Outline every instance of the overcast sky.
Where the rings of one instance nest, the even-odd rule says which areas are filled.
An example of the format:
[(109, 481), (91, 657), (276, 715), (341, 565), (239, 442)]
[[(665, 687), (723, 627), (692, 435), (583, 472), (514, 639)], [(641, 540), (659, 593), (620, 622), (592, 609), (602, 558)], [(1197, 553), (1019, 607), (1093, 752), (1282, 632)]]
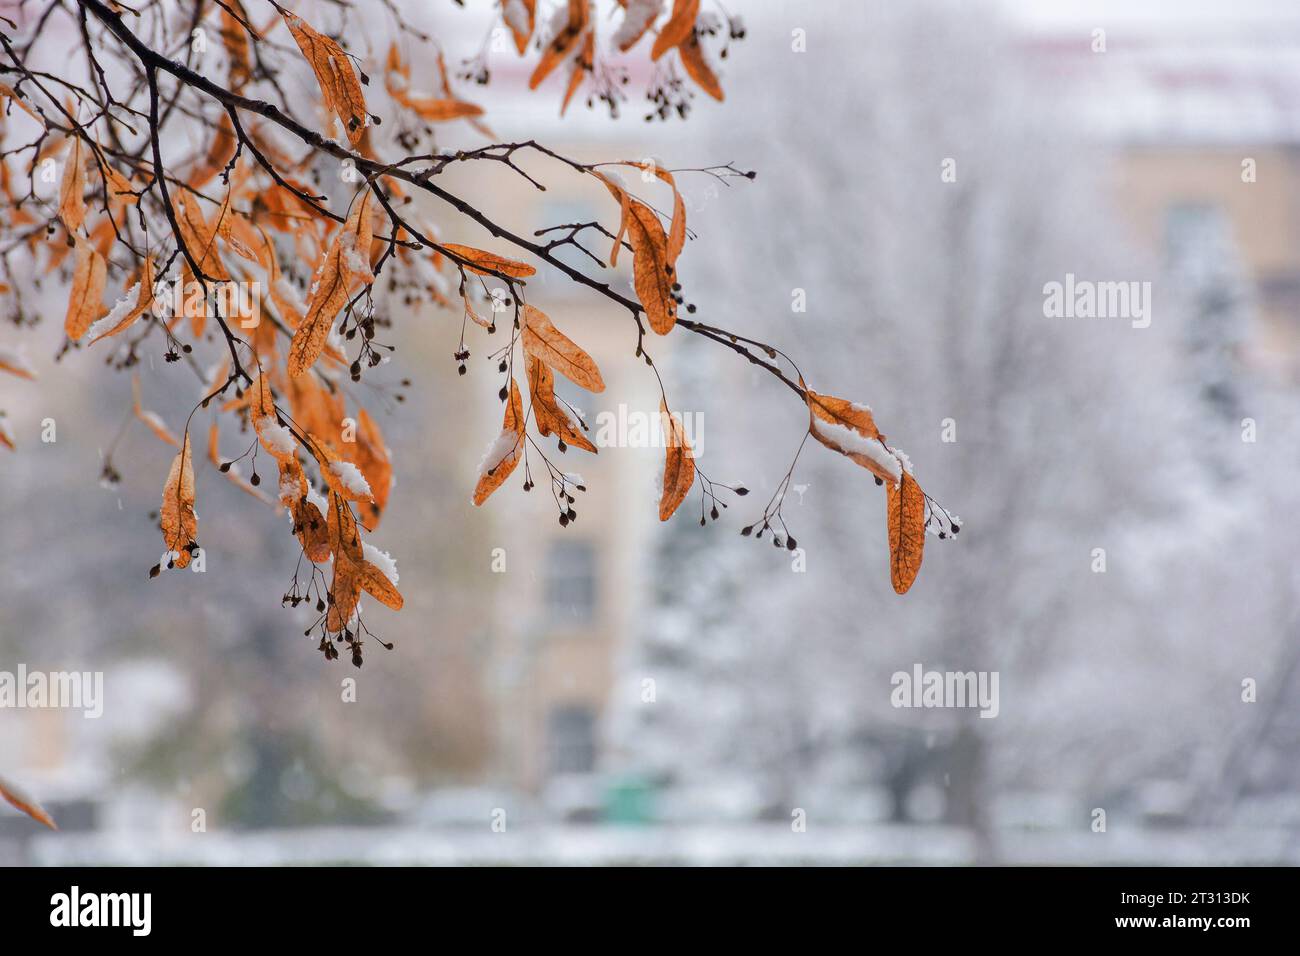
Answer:
[(1283, 23), (1300, 28), (1300, 4), (1293, 0), (999, 0), (1013, 18), (1035, 27), (1075, 26), (1079, 25), (1108, 27), (1112, 24), (1143, 23), (1158, 23), (1181, 27), (1208, 28), (1223, 26), (1275, 26)]

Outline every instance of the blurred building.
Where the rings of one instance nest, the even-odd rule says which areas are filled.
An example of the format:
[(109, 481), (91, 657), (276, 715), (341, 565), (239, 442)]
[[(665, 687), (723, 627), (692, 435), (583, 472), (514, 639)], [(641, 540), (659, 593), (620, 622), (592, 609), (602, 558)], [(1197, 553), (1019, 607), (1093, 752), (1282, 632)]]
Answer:
[(1240, 264), (1249, 286), (1255, 319), (1242, 345), (1240, 359), (1274, 383), (1300, 383), (1300, 95), (1300, 25), (1285, 21), (1268, 29), (1235, 25), (1227, 15), (1221, 23), (1190, 29), (1172, 21), (1153, 26), (1116, 26), (1105, 33), (1105, 52), (1093, 52), (1096, 37), (1088, 30), (1036, 34), (1025, 40), (1028, 53), (1043, 78), (1060, 84), (1062, 111), (1073, 112), (1102, 143), (1115, 148), (1115, 196), (1146, 248), (1167, 264), (1188, 240), (1221, 241)]

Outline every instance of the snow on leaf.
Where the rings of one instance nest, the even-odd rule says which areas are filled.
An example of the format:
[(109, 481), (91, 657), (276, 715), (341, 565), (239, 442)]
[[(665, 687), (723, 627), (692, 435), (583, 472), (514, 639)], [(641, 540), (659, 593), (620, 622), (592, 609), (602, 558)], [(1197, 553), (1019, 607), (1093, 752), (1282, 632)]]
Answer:
[(0, 796), (17, 809), (52, 830), (57, 830), (58, 828), (50, 814), (31, 796), (23, 789), (16, 784), (0, 776)]
[(503, 484), (516, 467), (522, 455), (524, 439), (524, 420), (521, 397), (516, 382), (512, 379), (501, 432), (488, 447), (479, 466), (479, 477), (472, 499), (475, 506), (481, 506), (492, 493)]
[(700, 0), (675, 0), (673, 10), (669, 19), (660, 30), (651, 52), (651, 59), (656, 61), (664, 54), (690, 37), (700, 8)]

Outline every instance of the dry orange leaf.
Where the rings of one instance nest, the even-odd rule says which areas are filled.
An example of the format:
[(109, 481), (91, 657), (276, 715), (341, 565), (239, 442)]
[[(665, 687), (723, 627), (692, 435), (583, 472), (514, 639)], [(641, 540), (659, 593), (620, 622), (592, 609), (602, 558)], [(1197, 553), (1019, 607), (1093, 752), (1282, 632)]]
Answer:
[[(522, 56), (526, 51), (534, 30), (536, 17), (535, 12), (536, 0), (502, 0), (503, 18), (508, 28), (512, 33), (518, 53)], [(515, 10), (522, 10), (524, 18), (521, 23)]]
[(529, 89), (536, 89), (545, 79), (575, 48), (588, 24), (589, 16), (589, 0), (568, 0), (568, 18), (566, 24), (547, 45), (529, 81)]
[(925, 538), (925, 496), (912, 475), (904, 471), (898, 483), (886, 482), (891, 579), (894, 590), (900, 595), (907, 592), (915, 580), (921, 567)]
[(337, 556), (341, 554), (355, 564), (359, 564), (364, 558), (355, 517), (347, 500), (337, 493), (329, 491), (329, 514), (327, 518), (328, 539), (331, 551)]
[(693, 33), (690, 38), (680, 44), (678, 48), (682, 64), (689, 77), (710, 96), (720, 102), (724, 100), (724, 93), (714, 71), (706, 59), (703, 48), (699, 41), (698, 34)]
[(216, 241), (225, 209), (224, 203), (211, 225), (207, 222), (196, 201), (187, 192), (181, 192), (176, 219), (186, 246), (206, 279), (224, 282), (231, 281), (231, 277), (218, 255)]
[(561, 116), (565, 113), (572, 98), (580, 87), (585, 77), (593, 71), (594, 67), (595, 45), (595, 33), (593, 29), (587, 29), (585, 36), (585, 40), (581, 49), (573, 62), (572, 69), (561, 107)]
[(355, 464), (342, 458), (332, 447), (324, 443), (316, 436), (311, 435), (308, 449), (317, 459), (321, 467), (321, 475), (328, 484), (332, 493), (348, 501), (372, 501), (373, 493), (364, 475)]
[(364, 134), (368, 121), (368, 115), (360, 82), (350, 58), (338, 43), (318, 32), (299, 17), (287, 11), (281, 11), (285, 22), (304, 56), (312, 67), (326, 104), (339, 118), (344, 125), (349, 142), (355, 147)]
[(668, 239), (655, 212), (642, 203), (632, 200), (629, 207), (628, 228), (630, 242), (634, 251), (633, 265), (635, 290), (653, 330), (660, 335), (668, 334), (675, 324), (677, 316), (677, 304), (673, 294), (674, 272), (668, 254)]
[(0, 99), (8, 99), (17, 104), (20, 108), (44, 127), (46, 123), (33, 108), (18, 96), (14, 90), (8, 84), (0, 83)]
[(581, 430), (581, 425), (560, 403), (554, 393), (554, 380), (552, 370), (540, 358), (530, 356), (527, 360), (527, 372), (530, 388), (533, 415), (540, 435), (547, 436), (554, 434), (567, 445), (578, 447), (593, 453), (598, 453), (596, 447)]
[(877, 428), (870, 407), (839, 398), (820, 394), (809, 388), (805, 388), (806, 397), (810, 410), (814, 416), (824, 422), (854, 429), (862, 436), (880, 440), (884, 438)]
[(700, 6), (700, 0), (675, 0), (673, 11), (669, 19), (660, 30), (651, 51), (651, 59), (657, 61), (662, 55), (691, 37)]
[(547, 315), (534, 307), (525, 305), (522, 335), (523, 346), (526, 353), (539, 359), (554, 370), (588, 391), (598, 393), (603, 391), (605, 386), (596, 363), (589, 355), (555, 327)]
[[(616, 35), (622, 37), (617, 46), (619, 52), (625, 53), (635, 45), (649, 30), (660, 11), (660, 5), (639, 4), (635, 7), (629, 10), (627, 0), (619, 0), (619, 5), (625, 9), (624, 19)], [(629, 21), (629, 17), (639, 17), (637, 21)]]
[(357, 566), (347, 559), (341, 557), (336, 553), (334, 557), (334, 568), (330, 591), (330, 605), (327, 617), (327, 629), (331, 631), (342, 631), (349, 623), (355, 613), (361, 594), (361, 583)]
[(897, 483), (904, 470), (901, 460), (884, 444), (884, 437), (878, 430), (868, 407), (830, 396), (819, 394), (805, 386), (805, 393), (810, 412), (810, 430), (813, 437), (823, 445), (844, 455), (871, 472), (884, 483)]
[(35, 370), (30, 365), (23, 353), (0, 346), (0, 370), (28, 380), (36, 380)]
[(679, 418), (668, 411), (666, 404), (661, 399), (661, 424), (664, 430), (666, 451), (662, 494), (659, 509), (659, 517), (662, 522), (668, 520), (682, 503), (694, 484), (695, 476), (695, 465), (692, 453)]
[(182, 447), (173, 460), (163, 491), (160, 515), (160, 524), (164, 545), (171, 554), (171, 562), (177, 568), (185, 568), (191, 560), (190, 545), (195, 544), (197, 532), (197, 519), (195, 511), (195, 484), (190, 441), (187, 431)]
[(82, 142), (80, 137), (73, 136), (61, 179), (58, 215), (70, 234), (75, 234), (84, 223), (86, 209), (84, 199), (86, 183), (85, 165), (82, 153)]
[(483, 108), (470, 102), (449, 98), (429, 98), (404, 96), (398, 100), (424, 119), (433, 122), (438, 122), (479, 116), (484, 113)]
[(307, 558), (315, 564), (328, 560), (331, 550), (327, 517), (308, 496), (309, 486), (297, 457), (279, 460), (280, 477), (279, 488), (279, 500), (290, 510), (293, 517), (293, 529)]
[(124, 206), (137, 204), (139, 198), (134, 186), (129, 179), (105, 160), (101, 160), (100, 168), (104, 177), (109, 201)]
[(367, 531), (373, 531), (377, 526), (388, 499), (392, 484), (392, 469), (390, 455), (377, 424), (363, 407), (357, 410), (357, 424), (354, 442), (343, 442), (344, 457), (356, 465), (366, 480), (371, 490), (372, 500), (361, 511), (360, 521)]
[[(151, 259), (145, 258), (141, 268), (140, 278), (135, 288), (136, 296), (134, 304), (126, 306), (121, 304), (96, 324), (96, 328), (89, 329), (91, 336), (86, 343), (88, 347), (101, 339), (118, 334), (130, 326), (148, 310), (154, 301), (154, 266)], [(126, 308), (115, 321), (113, 321), (122, 308)], [(124, 303), (129, 301), (129, 297), (122, 299)], [(102, 322), (102, 331), (98, 330)]]
[(333, 575), (330, 592), (330, 604), (326, 625), (329, 631), (342, 631), (353, 616), (360, 598), (361, 588), (360, 568), (364, 560), (356, 522), (348, 502), (337, 493), (330, 492), (330, 512), (327, 523), (329, 539), (334, 560)]
[(31, 796), (16, 784), (0, 776), (0, 796), (17, 809), (52, 830), (58, 830), (57, 826), (47, 811)]
[[(623, 164), (654, 175), (673, 189), (674, 205), (672, 218), (666, 239), (666, 263), (674, 267), (678, 257), (684, 246), (686, 235), (686, 217), (685, 202), (675, 183), (675, 178), (670, 171), (652, 162), (626, 161)], [(623, 220), (620, 225), (619, 237), (627, 229), (627, 218), (630, 212), (627, 206), (629, 199), (626, 192), (615, 186), (611, 186), (611, 190), (624, 203)]]
[(404, 603), (402, 596), (393, 583), (378, 566), (367, 560), (363, 560), (357, 571), (360, 587), (386, 606), (394, 610), (400, 610)]
[(352, 289), (359, 284), (374, 282), (369, 263), (372, 238), (372, 224), (367, 209), (372, 194), (368, 186), (353, 206), (345, 223), (327, 251), (314, 277), (313, 290), (307, 312), (291, 340), (287, 365), (290, 377), (298, 377), (314, 364), (324, 347), (333, 321), (346, 304)]
[(77, 238), (76, 242), (74, 271), (65, 320), (65, 331), (69, 339), (76, 341), (82, 337), (90, 326), (104, 314), (102, 302), (106, 276), (106, 260), (87, 240)]
[(524, 278), (534, 275), (536, 270), (532, 266), (472, 247), (451, 243), (444, 243), (439, 245), (443, 251), (463, 261), (467, 269), (481, 275), (497, 275), (512, 278)]
[[(222, 15), (221, 38), (229, 57), (229, 68), (228, 77), (231, 90), (238, 93), (252, 78), (252, 66), (251, 43), (245, 27), (239, 21), (249, 22), (240, 0), (230, 0), (230, 9), (223, 8)], [(239, 13), (239, 19), (231, 13), (231, 9)]]
[(512, 379), (501, 433), (486, 452), (480, 466), (480, 476), (473, 494), (473, 503), (480, 507), (492, 493), (503, 484), (516, 467), (522, 455), (524, 440), (524, 420), (521, 397), (516, 382)]

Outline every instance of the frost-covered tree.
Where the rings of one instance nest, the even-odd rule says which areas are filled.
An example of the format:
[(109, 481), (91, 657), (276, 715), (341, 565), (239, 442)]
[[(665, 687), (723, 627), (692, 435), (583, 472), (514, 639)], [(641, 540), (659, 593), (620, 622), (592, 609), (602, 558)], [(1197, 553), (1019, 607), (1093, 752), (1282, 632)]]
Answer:
[[(857, 755), (861, 780), (884, 779), (900, 801), (923, 778), (946, 790), (945, 819), (974, 828), (989, 854), (996, 792), (1012, 786), (1067, 790), (1083, 810), (1173, 761), (1187, 777), (1189, 750), (1213, 748), (1217, 724), (1236, 715), (1230, 673), (1277, 638), (1268, 628), (1223, 645), (1229, 614), (1193, 590), (1207, 575), (1250, 573), (1223, 555), (1223, 533), (1238, 521), (1207, 504), (1190, 426), (1202, 412), (1182, 387), (1185, 316), (1170, 307), (1146, 330), (1124, 319), (1048, 318), (1043, 286), (1070, 273), (1098, 281), (1133, 279), (1135, 270), (1169, 293), (1156, 265), (1126, 247), (1099, 176), (1108, 155), (1080, 140), (1071, 117), (1059, 114), (1046, 79), (1033, 74), (992, 20), (951, 3), (869, 10), (843, 3), (831, 15), (842, 26), (828, 49), (771, 73), (792, 104), (757, 127), (728, 130), (730, 148), (743, 151), (778, 129), (754, 162), (792, 188), (764, 196), (715, 279), (774, 335), (792, 329), (821, 346), (798, 360), (810, 386), (851, 393), (862, 383), (889, 384), (891, 441), (942, 467), (930, 490), (963, 489), (962, 563), (940, 562), (921, 586), (931, 598), (924, 606), (901, 605), (860, 570), (888, 560), (874, 540), (885, 514), (845, 486), (854, 477), (841, 461), (800, 458), (784, 494), (783, 516), (807, 557), (803, 574), (782, 554), (665, 555), (666, 573), (685, 581), (647, 622), (641, 652), (630, 656), (629, 672), (640, 673), (668, 653), (691, 691), (631, 710), (615, 728), (625, 766), (647, 751), (668, 760), (661, 773), (682, 782), (729, 770), (749, 777), (772, 808), (805, 805), (846, 751)], [(961, 710), (916, 711), (890, 706), (890, 676), (920, 663), (928, 669), (1000, 672), (1000, 712), (994, 720)], [(715, 427), (710, 455), (732, 455), (756, 494), (782, 478), (745, 453), (761, 433), (770, 449), (794, 423), (742, 380), (717, 393), (719, 406), (751, 408), (748, 424), (725, 449)], [(744, 583), (745, 596), (720, 614), (711, 595)], [(739, 264), (756, 256), (774, 265), (755, 281)], [(791, 311), (802, 292), (808, 312)]]

